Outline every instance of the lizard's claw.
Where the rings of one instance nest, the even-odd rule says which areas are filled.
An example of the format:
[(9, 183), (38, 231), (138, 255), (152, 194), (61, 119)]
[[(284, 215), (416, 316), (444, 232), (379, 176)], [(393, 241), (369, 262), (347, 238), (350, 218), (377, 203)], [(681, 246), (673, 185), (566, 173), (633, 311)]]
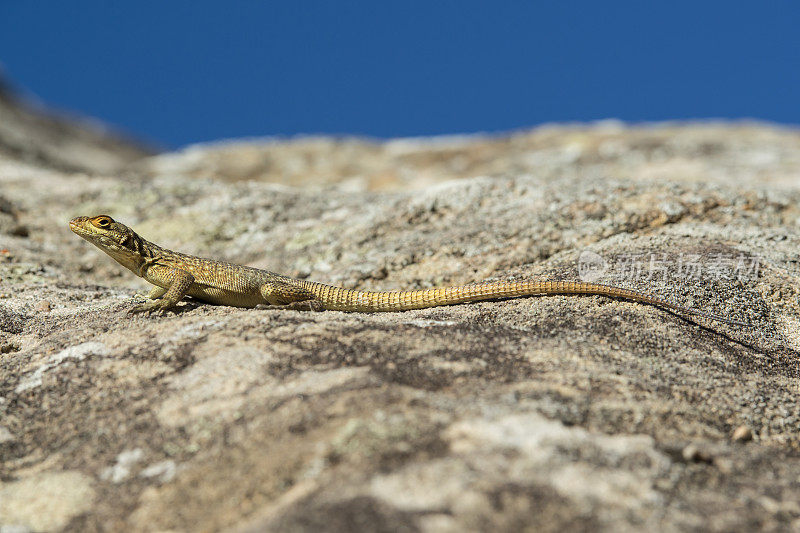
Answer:
[(129, 313), (133, 314), (144, 313), (148, 313), (157, 312), (162, 313), (166, 311), (171, 307), (170, 303), (162, 299), (156, 300), (151, 300), (144, 303), (136, 306), (130, 309)]

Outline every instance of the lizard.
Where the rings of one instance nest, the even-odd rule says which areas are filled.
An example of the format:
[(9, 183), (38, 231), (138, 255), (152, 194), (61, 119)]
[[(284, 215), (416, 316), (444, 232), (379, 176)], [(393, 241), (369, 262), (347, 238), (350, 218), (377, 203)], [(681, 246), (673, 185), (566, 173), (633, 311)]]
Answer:
[(106, 215), (74, 217), (68, 224), (72, 231), (99, 248), (127, 269), (155, 286), (146, 297), (150, 300), (131, 309), (131, 313), (160, 312), (172, 309), (186, 296), (214, 304), (247, 308), (258, 307), (321, 311), (378, 312), (401, 311), (489, 300), (505, 299), (539, 295), (572, 294), (597, 295), (628, 300), (667, 309), (682, 315), (696, 316), (735, 326), (750, 326), (745, 323), (709, 312), (677, 304), (647, 292), (598, 283), (578, 281), (495, 281), (456, 286), (402, 291), (361, 291), (298, 279), (251, 267), (198, 257), (169, 250), (144, 239), (127, 226)]

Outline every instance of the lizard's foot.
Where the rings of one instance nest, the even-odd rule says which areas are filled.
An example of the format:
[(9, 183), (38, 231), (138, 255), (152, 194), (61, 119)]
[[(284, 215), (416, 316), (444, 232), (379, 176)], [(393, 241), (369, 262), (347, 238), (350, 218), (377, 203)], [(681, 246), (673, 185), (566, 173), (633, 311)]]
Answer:
[(162, 313), (168, 310), (175, 305), (167, 300), (161, 299), (156, 300), (152, 300), (136, 306), (130, 309), (129, 313), (133, 314), (158, 312)]
[(255, 307), (258, 309), (277, 310), (286, 310), (309, 311), (319, 312), (325, 310), (321, 301), (311, 299), (313, 300), (307, 300), (292, 302), (287, 304), (277, 305), (261, 304)]

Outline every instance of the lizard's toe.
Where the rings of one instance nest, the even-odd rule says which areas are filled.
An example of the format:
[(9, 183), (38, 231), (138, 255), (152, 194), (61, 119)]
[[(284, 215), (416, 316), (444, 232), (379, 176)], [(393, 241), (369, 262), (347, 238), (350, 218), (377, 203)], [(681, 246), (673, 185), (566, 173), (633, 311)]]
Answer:
[(152, 311), (152, 307), (146, 304), (143, 304), (132, 307), (129, 311), (130, 314), (143, 314), (148, 313)]
[(171, 307), (169, 302), (160, 299), (156, 300), (148, 301), (144, 303), (131, 308), (129, 312), (133, 314), (144, 313), (148, 314), (153, 312), (162, 314), (166, 312)]
[(318, 300), (309, 300), (308, 303), (309, 309), (314, 312), (319, 312), (326, 311), (322, 302)]
[(260, 304), (254, 307), (257, 309), (267, 309), (272, 310), (277, 309), (284, 310), (307, 311), (314, 311), (316, 312), (325, 310), (323, 303), (318, 300), (305, 300), (301, 301), (297, 301), (278, 305)]

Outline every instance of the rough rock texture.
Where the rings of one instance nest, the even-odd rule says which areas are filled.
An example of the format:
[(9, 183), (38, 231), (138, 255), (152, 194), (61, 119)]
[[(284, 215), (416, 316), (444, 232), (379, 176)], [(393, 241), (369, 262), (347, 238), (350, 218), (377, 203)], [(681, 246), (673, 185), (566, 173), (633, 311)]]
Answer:
[[(759, 124), (670, 124), (636, 127), (603, 123), (543, 128), (507, 136), (372, 142), (320, 139), (197, 147), (130, 163), (123, 175), (71, 170), (0, 154), (0, 525), (10, 531), (446, 531), (679, 530), (715, 531), (800, 528), (800, 412), (798, 400), (800, 133)], [(103, 212), (116, 216), (159, 245), (361, 289), (417, 288), (495, 278), (596, 279), (651, 291), (670, 299), (751, 322), (751, 329), (687, 320), (659, 309), (600, 297), (540, 297), (380, 315), (233, 309), (186, 301), (175, 314), (133, 317), (126, 313), (143, 283), (66, 229), (69, 217)]]
[(0, 156), (69, 172), (114, 172), (143, 157), (152, 154), (154, 150), (112, 131), (101, 123), (63, 114), (56, 114), (21, 98), (0, 74)]

